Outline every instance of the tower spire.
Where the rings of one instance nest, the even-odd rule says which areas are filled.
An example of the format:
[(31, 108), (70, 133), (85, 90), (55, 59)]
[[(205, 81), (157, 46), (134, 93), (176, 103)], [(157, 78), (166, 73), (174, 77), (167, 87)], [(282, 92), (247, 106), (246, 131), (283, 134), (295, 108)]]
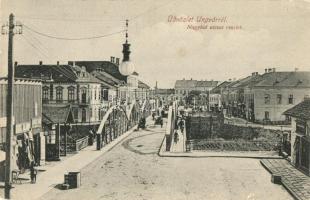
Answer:
[(130, 49), (130, 44), (128, 42), (128, 25), (129, 21), (130, 20), (126, 19), (126, 36), (125, 34), (126, 39), (125, 43), (123, 45), (123, 62), (128, 61), (130, 60), (129, 56), (131, 52)]
[(128, 42), (128, 24), (129, 20), (127, 18), (126, 20), (126, 45)]

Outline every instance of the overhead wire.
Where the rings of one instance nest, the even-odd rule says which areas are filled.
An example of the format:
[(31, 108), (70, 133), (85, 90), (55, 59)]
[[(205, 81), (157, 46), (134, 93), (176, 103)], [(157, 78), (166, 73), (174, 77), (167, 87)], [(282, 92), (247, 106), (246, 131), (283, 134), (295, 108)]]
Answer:
[(63, 40), (84, 40), (95, 39), (102, 38), (114, 35), (125, 32), (125, 30), (123, 30), (107, 34), (94, 36), (86, 37), (74, 38), (64, 37), (60, 37), (51, 35), (44, 33), (41, 32), (29, 27), (30, 26), (28, 26), (24, 24), (23, 25), (24, 27), (29, 30), (39, 35), (50, 38), (54, 39)]
[(24, 42), (25, 41), (38, 52), (45, 57), (45, 58), (50, 59), (48, 55), (47, 55), (43, 52), (35, 45), (24, 35), (22, 34), (20, 35), (24, 38)]

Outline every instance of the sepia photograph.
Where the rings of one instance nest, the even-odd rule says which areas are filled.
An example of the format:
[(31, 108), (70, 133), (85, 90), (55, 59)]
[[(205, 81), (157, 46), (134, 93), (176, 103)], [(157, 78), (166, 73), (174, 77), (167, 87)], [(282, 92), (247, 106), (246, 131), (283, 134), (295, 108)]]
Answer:
[(310, 200), (310, 0), (46, 0), (0, 0), (0, 199), (25, 200)]

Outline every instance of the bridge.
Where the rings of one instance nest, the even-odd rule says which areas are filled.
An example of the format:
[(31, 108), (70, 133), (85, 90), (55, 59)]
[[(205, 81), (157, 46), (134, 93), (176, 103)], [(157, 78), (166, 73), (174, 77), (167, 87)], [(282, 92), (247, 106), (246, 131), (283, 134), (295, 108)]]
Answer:
[(138, 124), (140, 119), (144, 117), (145, 118), (151, 115), (152, 107), (149, 100), (145, 100), (142, 105), (137, 101), (133, 101), (129, 106), (123, 105), (115, 105), (109, 108), (109, 109), (105, 114), (96, 132), (97, 142), (97, 150), (100, 150), (104, 146), (112, 141), (124, 133)]

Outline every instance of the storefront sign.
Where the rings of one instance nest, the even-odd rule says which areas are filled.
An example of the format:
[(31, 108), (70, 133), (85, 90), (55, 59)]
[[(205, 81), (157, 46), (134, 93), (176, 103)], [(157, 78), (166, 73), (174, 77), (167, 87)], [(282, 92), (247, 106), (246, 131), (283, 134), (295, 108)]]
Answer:
[(32, 118), (31, 120), (31, 124), (32, 128), (37, 128), (41, 127), (41, 118), (40, 117), (38, 118)]
[(27, 123), (20, 123), (15, 125), (15, 133), (18, 134), (23, 133), (29, 131), (31, 126), (30, 122), (25, 122)]

